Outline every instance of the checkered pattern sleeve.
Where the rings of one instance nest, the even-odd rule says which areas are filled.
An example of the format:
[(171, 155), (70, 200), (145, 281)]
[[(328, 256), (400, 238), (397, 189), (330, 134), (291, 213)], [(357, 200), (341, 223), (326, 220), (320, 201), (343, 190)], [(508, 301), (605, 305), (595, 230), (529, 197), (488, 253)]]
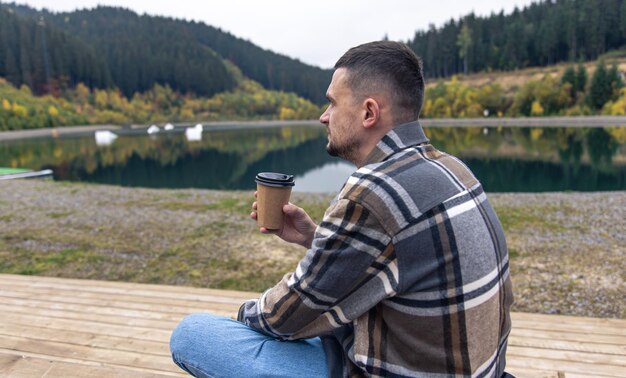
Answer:
[(348, 325), (383, 299), (393, 295), (397, 284), (397, 270), (389, 262), (393, 257), (393, 249), (389, 248), (390, 239), (372, 212), (356, 202), (340, 198), (326, 213), (316, 232), (312, 247), (300, 262), (295, 272), (285, 275), (278, 284), (264, 293), (260, 299), (246, 302), (240, 309), (238, 319), (265, 333), (276, 337), (292, 339), (325, 335), (340, 327)]

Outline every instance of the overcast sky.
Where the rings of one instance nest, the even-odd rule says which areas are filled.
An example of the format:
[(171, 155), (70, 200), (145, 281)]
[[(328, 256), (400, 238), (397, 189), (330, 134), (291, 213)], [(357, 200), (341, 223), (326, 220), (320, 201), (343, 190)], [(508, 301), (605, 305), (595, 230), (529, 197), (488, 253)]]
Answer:
[(235, 36), (249, 40), (259, 46), (300, 60), (306, 63), (326, 68), (332, 67), (337, 59), (350, 47), (366, 42), (382, 39), (385, 35), (391, 40), (406, 41), (413, 38), (416, 30), (426, 30), (431, 23), (438, 26), (452, 18), (456, 19), (473, 11), (478, 15), (485, 15), (502, 10), (508, 14), (517, 6), (521, 8), (538, 0), (314, 0), (305, 1), (291, 0), (170, 0), (14, 0), (20, 4), (26, 4), (38, 9), (45, 8), (54, 11), (68, 11), (102, 5), (120, 6), (131, 9), (141, 14), (158, 15), (203, 22), (229, 32)]

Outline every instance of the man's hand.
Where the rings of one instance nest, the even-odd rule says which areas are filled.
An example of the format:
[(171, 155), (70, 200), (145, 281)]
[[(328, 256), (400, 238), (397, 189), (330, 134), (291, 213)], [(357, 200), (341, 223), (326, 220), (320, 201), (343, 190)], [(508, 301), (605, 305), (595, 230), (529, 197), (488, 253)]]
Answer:
[[(278, 236), (282, 239), (288, 242), (300, 245), (308, 249), (311, 246), (315, 231), (317, 226), (306, 212), (301, 208), (289, 203), (283, 207), (284, 219), (284, 224), (282, 228), (278, 230), (269, 230), (263, 227), (259, 228), (261, 233), (270, 234), (274, 234)], [(257, 202), (255, 201), (252, 205), (253, 212), (249, 216), (256, 221), (257, 218)], [(255, 191), (255, 199), (257, 194)]]

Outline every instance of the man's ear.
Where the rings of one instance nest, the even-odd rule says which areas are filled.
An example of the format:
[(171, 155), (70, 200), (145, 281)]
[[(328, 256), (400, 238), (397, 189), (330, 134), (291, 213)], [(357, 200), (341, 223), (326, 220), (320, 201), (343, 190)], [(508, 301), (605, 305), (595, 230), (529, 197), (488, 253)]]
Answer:
[(363, 109), (364, 113), (363, 122), (363, 127), (367, 129), (371, 128), (377, 124), (380, 118), (380, 107), (378, 103), (375, 99), (371, 98), (367, 98), (363, 103)]

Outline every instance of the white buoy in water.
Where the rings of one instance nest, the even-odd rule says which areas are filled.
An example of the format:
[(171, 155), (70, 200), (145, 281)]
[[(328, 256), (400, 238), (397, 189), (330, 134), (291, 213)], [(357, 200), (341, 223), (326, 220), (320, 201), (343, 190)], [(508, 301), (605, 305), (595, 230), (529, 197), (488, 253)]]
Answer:
[(160, 128), (159, 127), (155, 125), (151, 125), (147, 130), (147, 133), (150, 134), (154, 134), (159, 132), (160, 130)]
[(171, 123), (167, 123), (166, 125), (165, 123), (164, 130), (166, 130), (167, 131), (175, 129), (174, 128), (174, 127)]
[(185, 136), (188, 142), (189, 141), (200, 141), (202, 138), (203, 127), (202, 124), (197, 124), (193, 127), (190, 127), (185, 130)]
[(108, 146), (112, 144), (118, 136), (112, 132), (108, 130), (99, 130), (95, 131), (95, 137), (96, 145), (99, 146)]

